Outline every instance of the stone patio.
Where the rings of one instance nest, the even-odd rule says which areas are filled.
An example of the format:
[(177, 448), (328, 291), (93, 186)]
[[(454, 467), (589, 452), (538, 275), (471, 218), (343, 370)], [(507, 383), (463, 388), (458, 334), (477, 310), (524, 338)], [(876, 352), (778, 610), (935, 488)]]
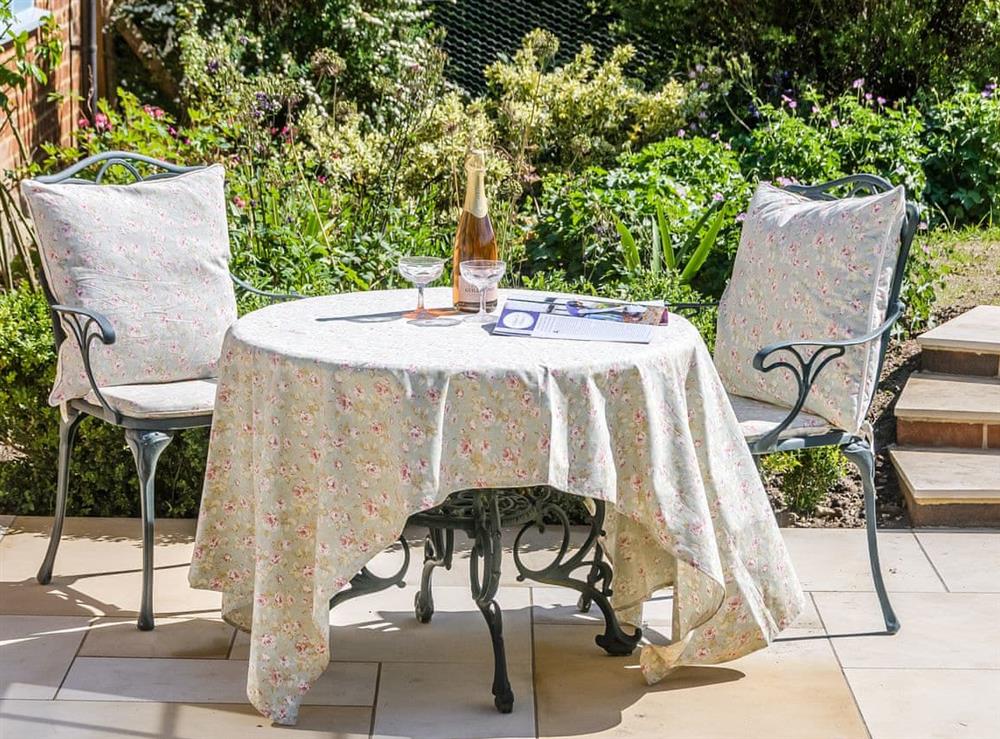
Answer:
[[(646, 686), (637, 672), (637, 658), (609, 658), (592, 641), (598, 630), (594, 616), (575, 612), (573, 592), (517, 583), (510, 562), (500, 596), (515, 704), (514, 714), (496, 713), (490, 691), (492, 660), (485, 624), (467, 591), (467, 560), (460, 556), (451, 571), (435, 574), (436, 615), (428, 626), (413, 619), (413, 586), (350, 601), (331, 613), (334, 662), (309, 694), (297, 728), (272, 727), (245, 702), (248, 641), (219, 619), (219, 594), (190, 590), (186, 580), (194, 529), (192, 521), (159, 521), (155, 597), (158, 620), (154, 633), (135, 630), (140, 578), (139, 521), (122, 519), (69, 519), (51, 585), (39, 586), (33, 578), (46, 546), (49, 518), (0, 518), (0, 624), (0, 737), (162, 737), (190, 739), (269, 736), (338, 737), (724, 737), (921, 739), (991, 739), (1000, 733), (1000, 531), (894, 531), (881, 535), (886, 580), (904, 628), (895, 638), (870, 634), (882, 626), (877, 601), (872, 591), (862, 530), (784, 530), (784, 534), (809, 598), (809, 610), (773, 647), (724, 666), (685, 668), (656, 686)], [(671, 594), (665, 591), (646, 607), (647, 633), (655, 640), (670, 632)], [(418, 582), (420, 548), (416, 548), (409, 582)], [(545, 557), (546, 542), (540, 540), (532, 557)], [(388, 571), (393, 561), (375, 565)]]

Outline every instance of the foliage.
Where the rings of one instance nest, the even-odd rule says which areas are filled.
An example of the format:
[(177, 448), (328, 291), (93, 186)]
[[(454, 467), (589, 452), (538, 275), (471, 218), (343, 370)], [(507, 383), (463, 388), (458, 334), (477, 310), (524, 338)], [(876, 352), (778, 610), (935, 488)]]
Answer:
[[(20, 167), (29, 161), (28, 150), (15, 117), (18, 93), (22, 93), (32, 84), (41, 90), (48, 83), (48, 72), (58, 67), (64, 49), (58, 26), (53, 15), (46, 16), (34, 37), (34, 44), (28, 44), (33, 36), (24, 30), (13, 34), (15, 17), (9, 0), (0, 0), (0, 39), (6, 39), (0, 47), (0, 136), (9, 137), (17, 144)], [(22, 275), (33, 285), (37, 285), (37, 277), (33, 260), (34, 238), (18, 200), (12, 192), (20, 176), (14, 161), (4, 162), (0, 174), (0, 288), (11, 288)]]
[[(55, 362), (49, 313), (43, 294), (25, 286), (0, 294), (0, 444), (15, 458), (0, 463), (0, 510), (16, 514), (49, 514), (54, 500), (58, 443), (58, 409), (49, 407), (46, 400), (53, 381)], [(139, 515), (139, 499), (133, 461), (121, 430), (99, 421), (84, 421), (80, 427), (74, 452), (68, 510), (71, 515)], [(177, 435), (159, 461), (156, 513), (171, 516), (195, 516), (198, 508), (207, 442), (206, 430), (190, 430)]]
[(537, 29), (526, 36), (521, 47), (509, 62), (497, 61), (485, 71), (492, 95), (491, 104), (502, 137), (508, 150), (529, 149), (531, 159), (541, 170), (565, 169), (587, 164), (611, 162), (623, 150), (662, 138), (677, 131), (684, 123), (684, 86), (670, 79), (655, 91), (644, 91), (640, 82), (626, 74), (625, 67), (634, 55), (634, 48), (627, 46), (616, 47), (604, 62), (598, 62), (592, 47), (585, 46), (570, 63), (556, 69), (549, 68), (558, 48), (558, 40), (550, 33)]
[(827, 103), (813, 92), (797, 99), (788, 96), (779, 107), (761, 103), (758, 111), (762, 122), (748, 134), (736, 138), (742, 154), (742, 168), (752, 177), (771, 180), (791, 180), (809, 183), (826, 181), (852, 173), (870, 172), (882, 175), (893, 183), (905, 185), (909, 198), (920, 199), (926, 183), (922, 162), (926, 149), (922, 141), (923, 118), (915, 107), (900, 103), (889, 107), (884, 99), (864, 91), (864, 80), (859, 80), (855, 92), (843, 95)]
[(622, 14), (626, 28), (656, 40), (663, 48), (663, 57), (689, 66), (705, 59), (714, 48), (728, 55), (747, 55), (758, 68), (753, 81), (758, 94), (769, 88), (779, 94), (810, 83), (819, 83), (827, 93), (843, 90), (856, 78), (865, 77), (892, 99), (913, 95), (917, 90), (932, 88), (948, 94), (966, 79), (982, 87), (1000, 68), (1000, 6), (993, 0), (833, 0), (821, 3), (758, 2), (682, 0), (611, 0), (611, 5)]
[(1000, 95), (994, 80), (980, 92), (966, 90), (928, 106), (927, 156), (925, 163), (929, 182), (928, 203), (952, 224), (971, 224), (995, 223), (1000, 209)]
[(827, 496), (832, 487), (838, 483), (847, 473), (847, 461), (838, 447), (820, 447), (814, 449), (771, 454), (762, 457), (762, 466), (765, 473), (778, 478), (778, 484), (784, 504), (791, 510), (798, 513), (812, 513)]
[(654, 223), (661, 237), (660, 247), (664, 252), (685, 253), (688, 240), (699, 231), (705, 213), (714, 207), (726, 223), (710, 258), (693, 284), (711, 296), (721, 294), (738, 240), (735, 217), (749, 198), (749, 185), (740, 174), (737, 158), (721, 145), (704, 138), (672, 138), (653, 145), (636, 154), (621, 156), (619, 166), (610, 170), (592, 166), (578, 175), (553, 174), (546, 176), (537, 206), (537, 222), (528, 243), (529, 259), (526, 271), (563, 269), (570, 278), (583, 277), (597, 284), (625, 277), (630, 272), (615, 219), (643, 235), (637, 239), (641, 263), (651, 264)]

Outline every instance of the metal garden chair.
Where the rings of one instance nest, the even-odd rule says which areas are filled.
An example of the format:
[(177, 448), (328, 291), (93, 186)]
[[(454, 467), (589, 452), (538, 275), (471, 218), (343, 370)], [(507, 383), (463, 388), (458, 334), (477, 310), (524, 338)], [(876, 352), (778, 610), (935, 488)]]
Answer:
[[(57, 355), (61, 344), (67, 339), (66, 327), (72, 332), (82, 352), (82, 359), (93, 396), (69, 401), (60, 417), (56, 499), (53, 525), (46, 554), (36, 579), (42, 585), (50, 582), (63, 527), (68, 492), (70, 460), (77, 430), (84, 417), (94, 417), (123, 429), (126, 441), (133, 454), (138, 475), (142, 525), (142, 544), (143, 554), (141, 603), (137, 625), (140, 630), (154, 629), (153, 603), (154, 493), (157, 460), (178, 430), (211, 426), (215, 397), (215, 380), (208, 379), (152, 384), (98, 387), (91, 369), (90, 347), (95, 340), (111, 346), (116, 340), (115, 329), (106, 317), (90, 309), (57, 304), (51, 288), (43, 278), (43, 289), (50, 306)], [(110, 167), (121, 167), (136, 182), (162, 179), (203, 168), (199, 166), (179, 166), (137, 154), (114, 151), (91, 156), (56, 174), (37, 178), (38, 182), (47, 184), (66, 183), (95, 186), (100, 185)], [(262, 291), (254, 288), (234, 275), (229, 274), (235, 285), (245, 291), (271, 301), (292, 299), (300, 296)], [(82, 178), (76, 175), (100, 164), (94, 180)], [(140, 167), (153, 170), (144, 177), (140, 172)]]
[[(777, 452), (831, 446), (839, 447), (861, 473), (868, 547), (872, 577), (883, 615), (886, 633), (893, 634), (901, 628), (885, 588), (878, 553), (874, 479), (875, 461), (873, 442), (862, 435), (831, 428), (820, 419), (802, 410), (817, 377), (832, 361), (844, 355), (848, 348), (878, 342), (878, 360), (875, 382), (876, 390), (892, 328), (903, 312), (900, 294), (907, 259), (918, 222), (918, 209), (912, 202), (907, 202), (900, 237), (900, 247), (892, 276), (886, 313), (881, 325), (866, 334), (842, 340), (792, 340), (773, 343), (761, 348), (753, 358), (753, 369), (766, 374), (782, 367), (791, 372), (797, 384), (796, 403), (789, 409), (732, 396), (734, 410), (742, 426), (752, 453), (757, 457)], [(844, 197), (889, 192), (893, 187), (883, 178), (867, 174), (857, 174), (814, 186), (793, 185), (783, 188), (814, 200), (837, 200), (836, 191), (846, 191)], [(752, 423), (757, 431), (748, 433), (747, 429)]]

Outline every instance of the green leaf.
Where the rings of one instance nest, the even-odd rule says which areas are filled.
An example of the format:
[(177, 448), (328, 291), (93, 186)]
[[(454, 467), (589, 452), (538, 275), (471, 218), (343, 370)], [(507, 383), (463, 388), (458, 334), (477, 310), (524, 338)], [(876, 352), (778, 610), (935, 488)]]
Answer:
[(676, 268), (676, 259), (668, 228), (662, 203), (657, 203), (656, 208), (657, 228), (656, 230), (659, 236), (659, 241), (665, 258), (666, 266), (672, 270)]
[(716, 215), (706, 231), (701, 238), (698, 247), (689, 259), (679, 279), (682, 284), (688, 284), (702, 267), (715, 244), (719, 232), (722, 226), (726, 213), (720, 208), (716, 206)]
[(624, 257), (626, 270), (631, 273), (635, 273), (639, 270), (640, 262), (638, 247), (632, 234), (616, 213), (612, 212), (611, 215), (620, 236)]
[(650, 271), (652, 275), (659, 275), (661, 271), (662, 255), (660, 232), (658, 228), (652, 226), (651, 230), (652, 236), (652, 249)]

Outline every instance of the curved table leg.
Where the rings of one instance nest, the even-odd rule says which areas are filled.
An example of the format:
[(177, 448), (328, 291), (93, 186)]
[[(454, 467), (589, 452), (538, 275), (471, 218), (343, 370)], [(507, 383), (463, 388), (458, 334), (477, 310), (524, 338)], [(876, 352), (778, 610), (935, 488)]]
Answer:
[(349, 587), (335, 594), (330, 601), (330, 609), (343, 602), (364, 595), (381, 591), (393, 586), (401, 588), (405, 586), (405, 577), (409, 566), (410, 556), (408, 544), (403, 536), (398, 539), (402, 547), (403, 555), (403, 561), (399, 571), (387, 577), (377, 576), (365, 567), (351, 579)]
[(415, 614), (418, 621), (422, 623), (429, 623), (434, 613), (434, 609), (431, 582), (434, 569), (440, 567), (451, 570), (454, 548), (454, 533), (453, 529), (430, 528), (425, 539), (424, 550), (424, 563), (422, 572), (420, 589), (415, 597)]
[[(485, 491), (475, 497), (474, 544), (470, 559), (470, 577), (472, 594), (488, 625), (494, 652), (494, 677), (492, 691), (497, 709), (502, 713), (513, 712), (514, 695), (509, 681), (503, 637), (502, 612), (495, 599), (499, 586), (502, 560), (501, 529), (501, 520), (497, 495), (492, 491)], [(479, 560), (482, 560), (482, 575), (480, 575)]]
[[(632, 653), (641, 639), (642, 631), (637, 628), (633, 634), (626, 633), (619, 623), (610, 602), (613, 573), (609, 563), (605, 561), (598, 539), (603, 533), (605, 506), (603, 501), (595, 501), (595, 510), (586, 540), (576, 553), (567, 557), (570, 546), (570, 522), (563, 509), (546, 497), (539, 501), (536, 521), (524, 525), (515, 539), (513, 554), (519, 580), (530, 579), (541, 583), (573, 588), (582, 594), (578, 604), (581, 610), (589, 609), (591, 602), (596, 603), (605, 619), (605, 632), (595, 638), (595, 642), (610, 655), (626, 656)], [(555, 517), (562, 529), (562, 539), (558, 553), (549, 565), (539, 570), (528, 569), (521, 559), (519, 550), (522, 538), (526, 531), (535, 525), (541, 533), (545, 528), (544, 517)], [(591, 568), (585, 581), (572, 577), (573, 572), (587, 565)], [(593, 559), (586, 561), (590, 551), (594, 552)]]

